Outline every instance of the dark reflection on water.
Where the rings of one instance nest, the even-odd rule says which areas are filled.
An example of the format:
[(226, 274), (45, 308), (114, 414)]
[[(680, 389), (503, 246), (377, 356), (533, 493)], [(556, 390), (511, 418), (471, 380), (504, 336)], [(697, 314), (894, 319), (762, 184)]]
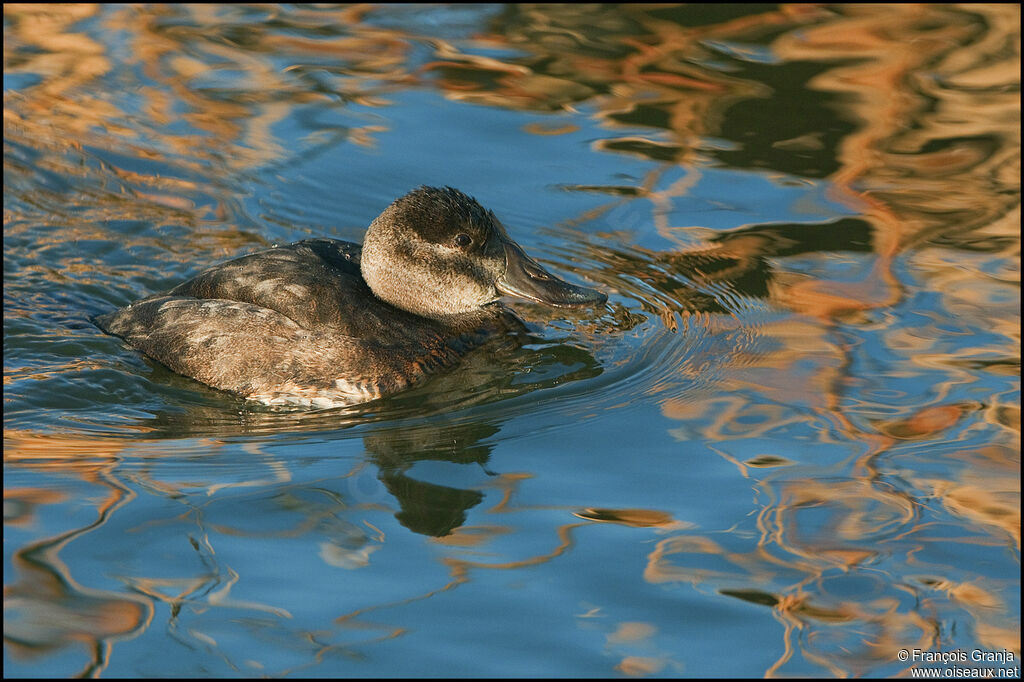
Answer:
[[(1019, 5), (10, 5), (5, 13), (4, 178), (5, 670), (12, 675), (216, 676), (267, 675), (382, 676), (909, 675), (899, 649), (1020, 651)], [(89, 324), (89, 317), (175, 285), (216, 261), (315, 235), (360, 241), (366, 225), (395, 197), (422, 183), (458, 186), (494, 210), (529, 253), (571, 280), (610, 292), (607, 309), (578, 314), (513, 302), (530, 331), (500, 339), (416, 389), (361, 406), (324, 411), (280, 410), (248, 404), (155, 365)]]
[(436, 460), (462, 464), (487, 465), (491, 448), (481, 441), (495, 435), (500, 430), (495, 426), (471, 423), (462, 425), (422, 426), (408, 429), (400, 435), (376, 433), (368, 435), (364, 440), (364, 445), (379, 470), (379, 476), (389, 492), (396, 497), (401, 507), (396, 517), (402, 525), (414, 532), (432, 536), (445, 536), (465, 523), (467, 510), (481, 502), (484, 496), (481, 492), (433, 484), (412, 478), (405, 472), (417, 461)]

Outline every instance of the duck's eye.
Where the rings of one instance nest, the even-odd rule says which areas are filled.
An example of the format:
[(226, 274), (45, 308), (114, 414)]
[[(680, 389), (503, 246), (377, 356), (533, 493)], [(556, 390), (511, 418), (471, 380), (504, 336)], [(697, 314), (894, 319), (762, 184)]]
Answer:
[(454, 241), (455, 245), (459, 247), (466, 247), (472, 243), (472, 239), (469, 235), (464, 233), (461, 233), (455, 236)]

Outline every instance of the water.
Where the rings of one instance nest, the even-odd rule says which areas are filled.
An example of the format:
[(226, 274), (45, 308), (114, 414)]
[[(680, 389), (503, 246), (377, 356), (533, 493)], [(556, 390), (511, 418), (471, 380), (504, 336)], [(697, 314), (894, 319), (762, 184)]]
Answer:
[[(1020, 662), (1019, 6), (173, 6), (4, 6), (4, 311), (5, 669), (10, 676), (629, 676), (892, 675), (945, 664), (899, 660), (899, 650), (1007, 652), (1013, 660), (959, 664), (1010, 669)], [(316, 235), (359, 241), (368, 222), (394, 198), (421, 184), (458, 186), (495, 212), (525, 249), (557, 273), (610, 294), (607, 309), (573, 313), (512, 301), (532, 329), (526, 345), (496, 344), (414, 390), (361, 406), (316, 412), (263, 409), (174, 374), (91, 326), (89, 317), (174, 285), (222, 259)]]

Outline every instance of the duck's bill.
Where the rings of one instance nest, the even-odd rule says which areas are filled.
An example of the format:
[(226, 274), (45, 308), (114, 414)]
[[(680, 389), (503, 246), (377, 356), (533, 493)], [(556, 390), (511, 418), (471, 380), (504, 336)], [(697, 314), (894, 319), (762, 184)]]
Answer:
[(605, 294), (596, 290), (574, 285), (557, 278), (530, 257), (514, 242), (504, 242), (506, 262), (505, 274), (496, 282), (498, 290), (502, 293), (557, 306), (581, 306), (604, 303), (608, 298)]

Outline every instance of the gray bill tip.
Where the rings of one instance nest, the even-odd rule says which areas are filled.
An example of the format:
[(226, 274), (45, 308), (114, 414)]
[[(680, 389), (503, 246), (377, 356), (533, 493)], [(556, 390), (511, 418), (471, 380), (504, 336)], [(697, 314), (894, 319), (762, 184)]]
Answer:
[(505, 274), (495, 283), (500, 292), (560, 307), (578, 307), (605, 303), (608, 297), (602, 292), (596, 290), (571, 284), (555, 276), (527, 255), (518, 244), (510, 241), (505, 243), (506, 267)]

